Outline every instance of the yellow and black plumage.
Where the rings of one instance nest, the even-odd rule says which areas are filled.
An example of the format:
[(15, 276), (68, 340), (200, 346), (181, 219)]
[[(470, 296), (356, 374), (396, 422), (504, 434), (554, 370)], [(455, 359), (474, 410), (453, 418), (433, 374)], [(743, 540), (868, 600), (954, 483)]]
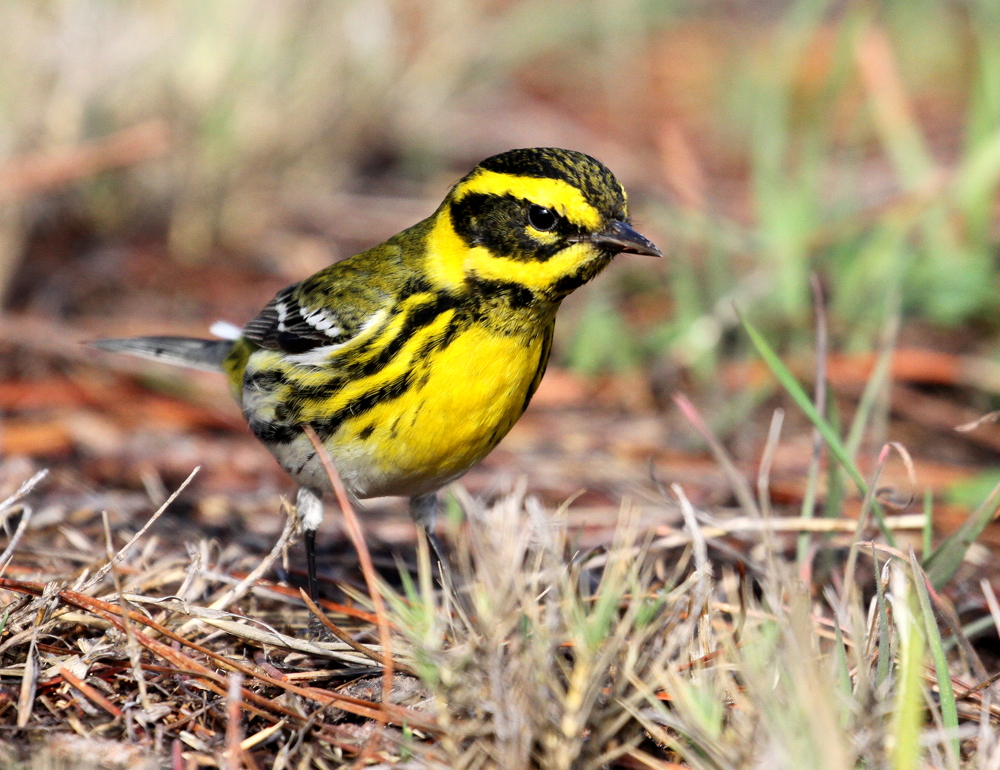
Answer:
[(349, 492), (359, 498), (387, 495), (409, 495), (414, 518), (425, 527), (433, 523), (434, 493), (488, 454), (523, 413), (538, 385), (548, 361), (556, 313), (562, 298), (597, 275), (619, 252), (660, 255), (658, 248), (630, 227), (624, 188), (602, 163), (582, 153), (552, 148), (510, 150), (485, 160), (454, 186), (434, 214), (377, 246), (331, 266), (282, 291), (232, 340), (213, 341), (158, 337), (98, 341), (99, 348), (225, 371), (252, 431), (301, 486), (298, 502), (306, 536), (311, 591), (315, 594), (314, 534), (323, 513), (319, 498), (330, 486), (302, 426), (311, 424), (329, 452)]

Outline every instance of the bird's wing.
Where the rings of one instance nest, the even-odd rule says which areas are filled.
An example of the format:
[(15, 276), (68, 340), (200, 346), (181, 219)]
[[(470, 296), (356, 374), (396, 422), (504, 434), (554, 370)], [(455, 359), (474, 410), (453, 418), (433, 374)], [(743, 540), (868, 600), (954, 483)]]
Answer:
[(344, 344), (389, 314), (384, 310), (391, 304), (391, 293), (387, 291), (385, 281), (371, 274), (366, 265), (356, 265), (340, 262), (303, 281), (281, 290), (259, 314), (244, 327), (243, 336), (258, 345), (292, 354), (304, 353), (318, 347)]
[(277, 349), (292, 353), (305, 351), (317, 346), (341, 342), (351, 335), (341, 326), (333, 309), (318, 305), (305, 304), (301, 289), (302, 284), (295, 284), (280, 291), (257, 316), (244, 327), (243, 336), (263, 347)]

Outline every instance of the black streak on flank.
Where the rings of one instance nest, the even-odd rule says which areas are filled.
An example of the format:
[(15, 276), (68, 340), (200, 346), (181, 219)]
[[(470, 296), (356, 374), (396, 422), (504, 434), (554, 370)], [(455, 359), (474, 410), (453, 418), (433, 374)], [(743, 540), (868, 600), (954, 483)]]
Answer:
[(407, 372), (398, 378), (364, 394), (348, 403), (334, 414), (325, 420), (316, 422), (315, 427), (319, 436), (324, 439), (330, 436), (341, 424), (346, 419), (360, 416), (370, 411), (381, 402), (397, 399), (405, 393), (411, 385), (412, 373)]
[(250, 416), (248, 422), (251, 430), (257, 438), (265, 444), (288, 444), (301, 434), (301, 430), (296, 426), (277, 423), (270, 420)]
[(545, 373), (550, 356), (553, 338), (554, 324), (550, 324), (544, 333), (545, 335), (543, 340), (535, 373), (530, 384), (521, 410), (521, 415), (526, 410)]
[(371, 437), (374, 431), (374, 425), (370, 424), (358, 431), (358, 440), (364, 441)]
[(412, 276), (406, 280), (396, 299), (401, 301), (410, 297), (416, 294), (425, 293), (430, 293), (432, 289), (429, 283), (423, 277), (417, 276)]
[(269, 392), (281, 386), (287, 384), (287, 380), (282, 372), (271, 370), (259, 370), (245, 373), (243, 381), (243, 389), (248, 390), (262, 392)]
[[(426, 340), (414, 356), (414, 360), (420, 362), (425, 361), (433, 352), (444, 349), (451, 344), (460, 331), (469, 327), (468, 319), (461, 314), (456, 314), (452, 318), (442, 334), (433, 336)], [(427, 377), (423, 377), (419, 385), (423, 386), (426, 382)]]
[(280, 402), (274, 406), (274, 415), (276, 423), (284, 424), (289, 422), (293, 412), (293, 409), (290, 403), (286, 402)]
[(434, 294), (432, 300), (415, 308), (409, 312), (400, 330), (376, 356), (362, 363), (350, 367), (344, 362), (344, 368), (352, 377), (365, 377), (375, 374), (385, 367), (399, 352), (406, 343), (416, 332), (432, 323), (442, 313), (457, 306), (458, 302), (454, 296), (445, 292)]
[(302, 473), (306, 466), (316, 457), (316, 451), (311, 451), (304, 460), (292, 474), (293, 476), (297, 476)]
[(295, 399), (306, 401), (328, 398), (337, 392), (346, 383), (346, 379), (342, 376), (339, 375), (330, 377), (327, 381), (307, 386), (301, 385), (297, 385), (289, 396), (289, 399)]
[(521, 310), (531, 307), (536, 301), (536, 297), (530, 289), (518, 283), (484, 279), (471, 277), (468, 282), (472, 290), (486, 298), (500, 298), (514, 310)]
[(492, 430), (488, 440), (487, 445), (491, 450), (496, 447), (510, 429), (510, 423), (499, 425)]

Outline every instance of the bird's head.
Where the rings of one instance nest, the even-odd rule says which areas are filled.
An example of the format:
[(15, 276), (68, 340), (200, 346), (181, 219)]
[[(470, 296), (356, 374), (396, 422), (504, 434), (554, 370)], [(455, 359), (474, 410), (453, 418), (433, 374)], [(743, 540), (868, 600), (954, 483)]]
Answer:
[(607, 167), (584, 153), (554, 148), (528, 148), (508, 151), (486, 159), (453, 187), (438, 213), (430, 236), (428, 272), (439, 282), (486, 286), (489, 290), (528, 290), (536, 297), (557, 301), (598, 274), (616, 255), (623, 252), (662, 256), (655, 245), (630, 227), (625, 190)]

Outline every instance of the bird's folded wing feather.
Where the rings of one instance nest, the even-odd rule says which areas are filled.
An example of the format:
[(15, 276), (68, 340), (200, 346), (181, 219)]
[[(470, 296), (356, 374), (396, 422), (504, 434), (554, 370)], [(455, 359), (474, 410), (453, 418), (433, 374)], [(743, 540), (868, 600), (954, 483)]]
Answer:
[(345, 344), (363, 329), (369, 328), (374, 318), (387, 316), (383, 309), (391, 302), (391, 296), (380, 288), (369, 276), (359, 275), (363, 271), (344, 263), (338, 263), (306, 280), (281, 290), (259, 314), (244, 327), (242, 336), (263, 347), (279, 350), (292, 354), (305, 352), (317, 347)]

